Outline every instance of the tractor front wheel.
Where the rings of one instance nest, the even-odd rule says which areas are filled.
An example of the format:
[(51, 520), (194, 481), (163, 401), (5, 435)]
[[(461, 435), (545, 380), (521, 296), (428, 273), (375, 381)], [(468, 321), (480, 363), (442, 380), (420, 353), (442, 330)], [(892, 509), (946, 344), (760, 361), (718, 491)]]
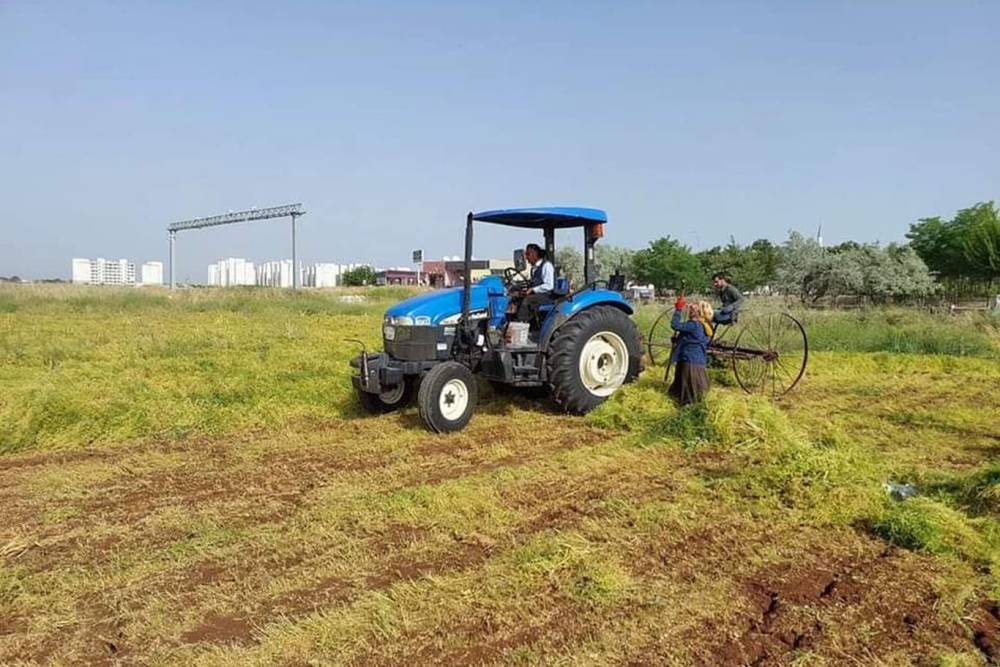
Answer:
[(364, 410), (371, 414), (385, 414), (405, 407), (411, 403), (414, 392), (414, 381), (405, 379), (401, 383), (392, 389), (376, 394), (357, 389), (357, 393), (359, 401)]
[(462, 364), (451, 360), (434, 366), (423, 378), (420, 384), (417, 401), (420, 415), (428, 427), (439, 434), (460, 430), (466, 426), (470, 420), (478, 398), (478, 389), (475, 378), (470, 370)]
[(566, 411), (581, 414), (588, 412), (602, 403), (625, 383), (633, 381), (642, 370), (642, 345), (639, 330), (626, 313), (612, 306), (595, 306), (576, 315), (555, 332), (549, 346), (548, 361), (548, 376), (556, 403)]

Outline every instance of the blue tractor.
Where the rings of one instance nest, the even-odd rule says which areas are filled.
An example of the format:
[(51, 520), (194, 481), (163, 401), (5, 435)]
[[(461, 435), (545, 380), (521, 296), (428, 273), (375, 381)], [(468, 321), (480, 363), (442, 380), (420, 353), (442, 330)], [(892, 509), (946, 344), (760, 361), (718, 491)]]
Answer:
[[(595, 280), (594, 244), (603, 236), (607, 218), (604, 210), (560, 207), (498, 210), (467, 214), (462, 286), (414, 296), (386, 310), (383, 322), (383, 353), (364, 351), (350, 363), (358, 370), (352, 380), (362, 406), (371, 413), (385, 413), (405, 407), (416, 397), (419, 412), (426, 425), (435, 432), (450, 432), (464, 428), (473, 414), (478, 395), (476, 374), (499, 386), (545, 390), (564, 411), (583, 414), (598, 406), (624, 384), (635, 379), (643, 369), (640, 332), (630, 316), (635, 310), (623, 295), (624, 277), (616, 274), (606, 281)], [(473, 284), (468, 278), (472, 262), (473, 226), (476, 221), (543, 231), (546, 256), (554, 258), (556, 229), (582, 228), (584, 232), (584, 286), (571, 292), (567, 280), (558, 276), (551, 302), (539, 306), (528, 324), (528, 336), (514, 341), (506, 334), (522, 292), (529, 284), (522, 252), (515, 251), (514, 266), (500, 275), (486, 275)]]

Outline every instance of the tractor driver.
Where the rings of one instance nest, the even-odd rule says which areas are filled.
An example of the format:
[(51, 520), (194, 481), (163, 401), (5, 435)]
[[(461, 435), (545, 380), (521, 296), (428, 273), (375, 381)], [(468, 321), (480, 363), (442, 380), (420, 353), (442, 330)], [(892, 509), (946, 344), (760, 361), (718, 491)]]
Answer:
[(531, 268), (528, 286), (518, 307), (516, 319), (525, 322), (530, 322), (533, 311), (537, 311), (539, 305), (552, 302), (552, 293), (555, 281), (555, 272), (553, 264), (547, 259), (545, 250), (535, 243), (528, 243), (525, 248), (524, 255)]

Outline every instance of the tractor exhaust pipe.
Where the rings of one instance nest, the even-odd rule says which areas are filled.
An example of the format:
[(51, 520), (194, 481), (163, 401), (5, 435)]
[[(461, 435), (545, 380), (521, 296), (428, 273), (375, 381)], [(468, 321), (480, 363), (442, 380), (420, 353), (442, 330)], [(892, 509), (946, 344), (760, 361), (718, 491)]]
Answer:
[(466, 225), (463, 281), (462, 309), (461, 314), (462, 330), (467, 332), (471, 305), (471, 268), (473, 245), (473, 212), (467, 213), (467, 223)]

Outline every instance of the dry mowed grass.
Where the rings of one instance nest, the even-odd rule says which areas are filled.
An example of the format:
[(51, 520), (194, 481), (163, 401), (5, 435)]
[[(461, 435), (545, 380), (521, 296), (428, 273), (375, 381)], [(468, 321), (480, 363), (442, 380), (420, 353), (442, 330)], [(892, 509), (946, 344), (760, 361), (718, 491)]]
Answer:
[[(0, 528), (0, 664), (367, 664), (979, 665), (1000, 657), (1000, 431), (997, 357), (817, 352), (801, 390), (780, 407), (744, 397), (716, 370), (712, 399), (702, 408), (677, 411), (666, 399), (656, 370), (587, 418), (564, 416), (538, 400), (485, 394), (469, 429), (449, 436), (426, 433), (413, 409), (378, 418), (359, 414), (345, 385), (351, 349), (337, 342), (343, 337), (376, 338), (385, 299), (370, 293), (368, 306), (342, 305), (333, 294), (289, 297), (268, 293), (126, 296), (70, 292), (0, 294), (0, 313)], [(885, 480), (914, 482), (921, 495), (900, 503), (885, 496)], [(124, 343), (112, 333), (130, 327), (140, 334)]]

